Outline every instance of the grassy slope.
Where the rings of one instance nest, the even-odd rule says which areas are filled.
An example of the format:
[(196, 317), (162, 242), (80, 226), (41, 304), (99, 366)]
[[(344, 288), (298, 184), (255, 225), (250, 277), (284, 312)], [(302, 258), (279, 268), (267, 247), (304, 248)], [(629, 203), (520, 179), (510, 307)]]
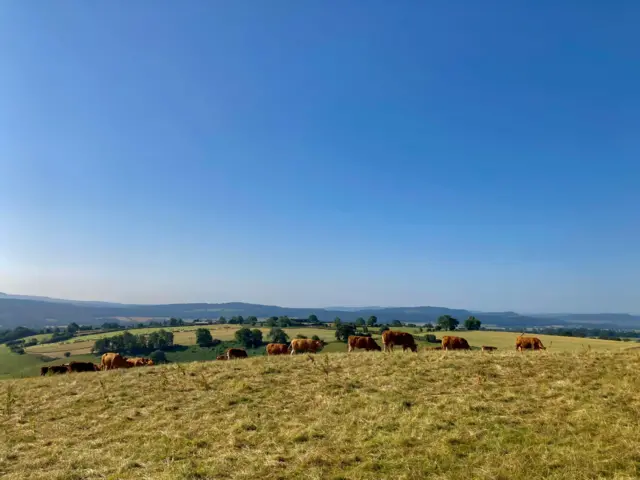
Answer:
[(455, 479), (537, 479), (638, 478), (640, 474), (640, 357), (637, 352), (528, 353), (428, 352), (413, 353), (367, 353), (293, 357), (255, 358), (240, 361), (196, 363), (0, 382), (0, 477), (8, 479), (133, 479), (252, 478)]

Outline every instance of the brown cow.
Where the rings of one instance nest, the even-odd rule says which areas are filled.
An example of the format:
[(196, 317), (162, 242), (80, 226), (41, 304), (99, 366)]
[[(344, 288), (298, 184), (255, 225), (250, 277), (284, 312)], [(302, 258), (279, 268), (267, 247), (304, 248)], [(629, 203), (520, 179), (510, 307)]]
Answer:
[(226, 355), (228, 360), (239, 358), (246, 358), (248, 357), (247, 352), (243, 349), (235, 348), (231, 348), (226, 351)]
[(266, 347), (267, 355), (271, 356), (276, 355), (285, 355), (289, 353), (289, 347), (287, 344), (275, 343), (269, 343)]
[(293, 339), (290, 345), (291, 351), (291, 355), (294, 355), (298, 353), (304, 353), (308, 352), (312, 353), (316, 353), (324, 348), (324, 344), (321, 340), (301, 339)]
[(382, 333), (382, 340), (384, 347), (384, 351), (392, 352), (394, 345), (402, 346), (404, 352), (408, 348), (417, 353), (417, 346), (415, 343), (414, 337), (410, 334), (405, 332), (400, 332), (387, 330)]
[(468, 343), (465, 338), (454, 336), (442, 336), (442, 350), (470, 350), (470, 347)]
[(132, 367), (152, 366), (154, 364), (152, 360), (147, 358), (135, 357), (133, 358), (126, 358), (126, 362)]
[(218, 355), (216, 358), (216, 360), (227, 360), (227, 358), (226, 354), (222, 354), (224, 355)]
[(546, 350), (539, 338), (535, 337), (526, 337), (521, 335), (516, 338), (516, 350), (522, 352), (523, 349)]
[(351, 352), (355, 349), (364, 349), (368, 351), (372, 350), (381, 351), (381, 347), (378, 345), (374, 339), (370, 337), (360, 336), (348, 336), (348, 352)]
[(488, 351), (493, 351), (497, 350), (497, 347), (489, 346), (482, 345), (484, 346), (481, 347), (483, 352)]
[(100, 370), (98, 366), (92, 362), (82, 362), (72, 361), (68, 366), (68, 373), (75, 372), (91, 372)]
[(110, 352), (102, 355), (101, 362), (101, 370), (109, 370), (123, 368), (130, 368), (131, 366), (127, 361), (127, 359), (119, 354)]

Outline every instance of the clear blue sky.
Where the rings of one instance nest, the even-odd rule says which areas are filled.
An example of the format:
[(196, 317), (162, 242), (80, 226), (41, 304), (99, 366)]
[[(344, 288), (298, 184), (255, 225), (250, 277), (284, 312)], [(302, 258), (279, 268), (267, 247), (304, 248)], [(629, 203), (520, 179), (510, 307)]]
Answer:
[(6, 2), (0, 10), (0, 292), (132, 302), (243, 301), (296, 306), (357, 305), (436, 305), (491, 310), (596, 312), (640, 312), (640, 4), (636, 1), (499, 2), (279, 1), (90, 1)]

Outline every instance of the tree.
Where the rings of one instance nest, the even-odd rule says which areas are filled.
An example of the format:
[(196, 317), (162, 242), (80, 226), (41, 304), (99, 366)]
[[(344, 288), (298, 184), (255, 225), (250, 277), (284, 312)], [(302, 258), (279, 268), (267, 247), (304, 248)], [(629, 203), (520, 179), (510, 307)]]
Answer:
[(67, 332), (71, 334), (75, 334), (79, 329), (80, 328), (78, 324), (74, 322), (73, 322), (67, 326)]
[(469, 316), (469, 318), (465, 320), (464, 325), (467, 330), (480, 330), (481, 325), (481, 321), (475, 317), (473, 316)]
[(393, 320), (390, 326), (399, 327), (403, 326), (402, 322), (399, 320)]
[(438, 324), (442, 330), (446, 330), (453, 331), (455, 330), (459, 323), (459, 321), (449, 315), (443, 315), (438, 318)]
[(258, 320), (256, 316), (248, 316), (244, 321), (245, 324), (249, 324), (254, 326), (257, 324)]
[(427, 331), (433, 331), (434, 327), (432, 323), (428, 323), (423, 327), (425, 327)]
[(263, 342), (263, 335), (261, 330), (257, 329), (256, 329), (251, 330), (251, 331), (253, 339), (253, 347), (256, 348), (262, 346)]
[(177, 318), (172, 317), (169, 321), (169, 326), (178, 326), (179, 324), (179, 322)]
[(278, 318), (278, 326), (283, 328), (286, 327), (290, 327), (292, 323), (288, 316), (282, 316)]
[(276, 343), (289, 343), (289, 338), (287, 334), (281, 328), (277, 327), (272, 327), (267, 337), (271, 342)]
[(262, 333), (259, 329), (255, 329), (251, 330), (245, 327), (243, 327), (235, 332), (235, 338), (237, 342), (241, 344), (246, 348), (254, 348), (262, 345)]
[(209, 329), (205, 328), (198, 328), (196, 331), (196, 343), (201, 347), (210, 347), (213, 343), (213, 338)]
[(321, 340), (319, 336), (317, 335), (313, 335), (312, 338), (312, 340), (319, 341)]
[(309, 314), (308, 321), (311, 323), (317, 323), (319, 322), (318, 318), (315, 314), (311, 314), (310, 316)]
[(270, 317), (265, 321), (265, 326), (270, 327), (274, 327), (277, 325), (278, 319), (277, 317), (272, 317), (274, 316)]
[(342, 323), (336, 327), (335, 338), (339, 341), (347, 342), (349, 336), (357, 334), (354, 325), (350, 324), (342, 324)]
[(377, 317), (373, 315), (367, 319), (367, 325), (371, 327), (376, 325), (377, 321)]
[(365, 326), (365, 322), (364, 318), (360, 317), (355, 320), (355, 326), (358, 327), (363, 327)]
[(167, 363), (167, 360), (166, 355), (163, 351), (159, 350), (155, 350), (157, 351), (152, 352), (149, 357), (155, 363), (153, 364)]
[(217, 324), (225, 324), (227, 323), (227, 319), (223, 316), (220, 316), (217, 322), (219, 323)]
[(381, 334), (385, 331), (389, 330), (389, 327), (386, 325), (381, 325), (379, 329), (379, 334)]
[(334, 327), (338, 328), (342, 323), (341, 319), (338, 317), (337, 316), (334, 320), (333, 325), (334, 323)]
[(68, 358), (69, 357), (71, 356), (71, 352), (66, 352), (65, 351), (64, 356)]

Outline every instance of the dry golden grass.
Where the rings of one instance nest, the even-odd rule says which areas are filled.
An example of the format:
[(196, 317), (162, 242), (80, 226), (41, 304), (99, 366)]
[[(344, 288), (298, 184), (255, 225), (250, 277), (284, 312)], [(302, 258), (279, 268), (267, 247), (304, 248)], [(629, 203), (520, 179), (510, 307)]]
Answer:
[(286, 478), (413, 479), (547, 479), (638, 478), (640, 474), (640, 358), (637, 352), (585, 352), (575, 353), (536, 352), (484, 354), (477, 352), (366, 353), (287, 357), (258, 357), (237, 361), (181, 364), (126, 370), (0, 381), (0, 476), (4, 479), (282, 479)]

